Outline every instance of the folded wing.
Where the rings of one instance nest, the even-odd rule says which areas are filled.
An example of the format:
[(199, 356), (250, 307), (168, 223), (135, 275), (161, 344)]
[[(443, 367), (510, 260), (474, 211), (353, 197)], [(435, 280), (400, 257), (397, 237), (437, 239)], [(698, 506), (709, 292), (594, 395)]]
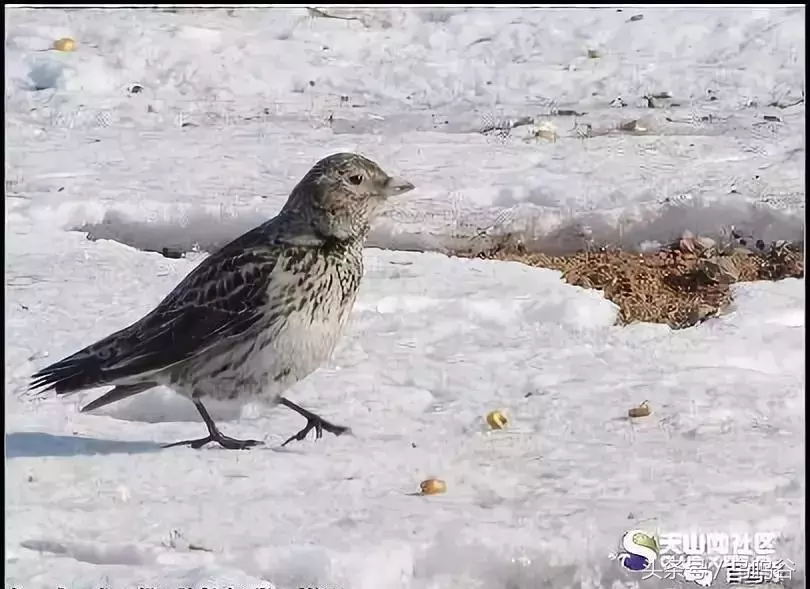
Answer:
[(139, 321), (62, 360), (43, 369), (33, 375), (30, 389), (55, 390), (59, 395), (99, 386), (121, 383), (129, 384), (149, 380), (151, 375), (194, 357), (217, 344), (242, 334), (253, 327), (262, 317), (267, 301), (270, 276), (277, 262), (280, 249), (268, 246), (250, 248), (238, 253), (227, 247), (207, 259), (190, 274), (150, 313)]

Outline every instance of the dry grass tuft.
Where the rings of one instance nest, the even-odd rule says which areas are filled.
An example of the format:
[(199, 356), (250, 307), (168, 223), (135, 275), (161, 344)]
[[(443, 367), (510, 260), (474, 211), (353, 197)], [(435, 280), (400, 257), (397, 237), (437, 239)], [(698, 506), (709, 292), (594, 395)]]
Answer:
[(712, 239), (686, 236), (668, 248), (650, 253), (602, 250), (555, 256), (530, 251), (516, 238), (507, 236), (485, 251), (453, 252), (458, 256), (521, 262), (532, 266), (560, 270), (567, 282), (573, 285), (603, 290), (606, 297), (620, 307), (620, 323), (646, 322), (663, 323), (675, 329), (692, 326), (716, 315), (726, 308), (732, 298), (730, 285), (739, 281), (776, 280), (791, 277), (803, 277), (803, 246), (781, 242), (768, 247), (760, 243), (755, 251), (740, 247), (719, 247)]

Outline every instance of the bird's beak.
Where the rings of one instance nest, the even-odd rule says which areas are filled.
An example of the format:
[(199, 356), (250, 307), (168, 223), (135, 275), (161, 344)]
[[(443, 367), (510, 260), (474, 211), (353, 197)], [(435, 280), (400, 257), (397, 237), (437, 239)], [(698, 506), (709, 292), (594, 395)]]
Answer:
[(414, 185), (408, 182), (403, 179), (394, 177), (387, 180), (385, 184), (384, 191), (385, 196), (389, 197), (406, 193), (414, 189)]

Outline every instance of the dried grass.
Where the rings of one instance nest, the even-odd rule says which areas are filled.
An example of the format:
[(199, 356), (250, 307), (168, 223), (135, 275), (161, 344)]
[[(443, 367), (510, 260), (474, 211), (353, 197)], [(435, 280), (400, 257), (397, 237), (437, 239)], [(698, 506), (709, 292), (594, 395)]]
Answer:
[(714, 252), (708, 256), (681, 242), (661, 251), (646, 253), (602, 250), (580, 252), (568, 255), (553, 256), (529, 251), (517, 239), (507, 236), (485, 251), (454, 251), (457, 256), (520, 262), (528, 265), (562, 271), (564, 280), (573, 285), (602, 290), (607, 298), (620, 307), (619, 319), (622, 324), (637, 322), (664, 323), (675, 329), (689, 327), (721, 313), (732, 300), (730, 285), (736, 282), (762, 280), (778, 280), (790, 277), (803, 277), (803, 245), (782, 243), (754, 252), (739, 247), (725, 253)]

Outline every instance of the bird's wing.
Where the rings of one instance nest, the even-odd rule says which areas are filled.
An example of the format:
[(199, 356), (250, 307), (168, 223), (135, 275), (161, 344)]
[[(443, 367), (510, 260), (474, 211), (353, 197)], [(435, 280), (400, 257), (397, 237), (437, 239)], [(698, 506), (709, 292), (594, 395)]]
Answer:
[(153, 311), (136, 323), (36, 373), (32, 378), (31, 388), (55, 389), (59, 393), (67, 393), (155, 373), (190, 358), (251, 328), (262, 316), (263, 308), (267, 303), (270, 275), (278, 262), (281, 248), (269, 246), (253, 246), (241, 251), (227, 247), (205, 260), (174, 289)]

